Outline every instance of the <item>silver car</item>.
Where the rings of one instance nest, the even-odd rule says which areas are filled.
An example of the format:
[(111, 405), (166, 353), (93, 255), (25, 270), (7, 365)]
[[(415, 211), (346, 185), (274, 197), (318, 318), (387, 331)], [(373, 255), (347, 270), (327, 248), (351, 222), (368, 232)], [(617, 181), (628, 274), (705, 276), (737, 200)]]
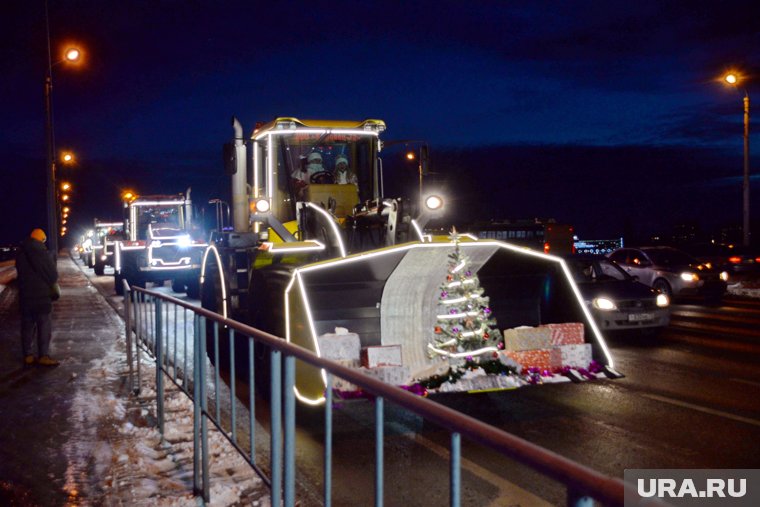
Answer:
[(642, 247), (640, 248), (622, 248), (614, 251), (608, 255), (609, 259), (615, 262), (640, 282), (670, 297), (687, 296), (699, 296), (711, 301), (720, 300), (726, 290), (728, 275), (726, 271), (719, 271), (706, 264), (702, 264), (690, 255), (680, 250), (670, 247)]

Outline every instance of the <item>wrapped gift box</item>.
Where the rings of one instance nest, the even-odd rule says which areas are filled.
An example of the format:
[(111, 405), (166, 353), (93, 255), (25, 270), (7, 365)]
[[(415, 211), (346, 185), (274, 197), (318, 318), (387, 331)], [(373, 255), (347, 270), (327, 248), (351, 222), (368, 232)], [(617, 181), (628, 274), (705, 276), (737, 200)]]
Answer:
[(514, 360), (522, 367), (522, 373), (531, 368), (537, 368), (541, 370), (552, 370), (562, 366), (562, 356), (561, 351), (557, 348), (540, 349), (517, 351), (501, 351), (501, 353)]
[(336, 328), (336, 333), (327, 333), (320, 336), (317, 339), (321, 357), (332, 360), (340, 360), (359, 361), (361, 348), (359, 335), (349, 332), (343, 328)]
[(381, 366), (402, 366), (402, 360), (401, 345), (391, 345), (387, 346), (371, 346), (361, 349), (361, 365), (366, 368), (375, 368)]
[(561, 323), (547, 324), (541, 327), (548, 328), (551, 332), (551, 346), (556, 346), (576, 344), (583, 344), (585, 341), (583, 323), (577, 322), (572, 322), (570, 323)]
[[(360, 388), (354, 384), (338, 376), (333, 374), (332, 377), (332, 385), (333, 389), (340, 391), (358, 391)], [(354, 359), (352, 360), (336, 360), (334, 361), (346, 367), (358, 369), (360, 368), (360, 363), (358, 359)]]
[(551, 330), (545, 327), (536, 327), (523, 326), (504, 330), (503, 334), (504, 338), (505, 350), (512, 351), (519, 351), (537, 349), (551, 349)]
[(556, 348), (561, 352), (561, 364), (563, 367), (567, 366), (575, 368), (588, 368), (588, 367), (592, 360), (592, 351), (591, 344), (571, 344), (569, 345), (562, 345)]
[(396, 386), (403, 385), (407, 385), (411, 379), (410, 368), (407, 366), (377, 366), (379, 367), (367, 368), (362, 368), (361, 371), (367, 375), (371, 376), (388, 384)]

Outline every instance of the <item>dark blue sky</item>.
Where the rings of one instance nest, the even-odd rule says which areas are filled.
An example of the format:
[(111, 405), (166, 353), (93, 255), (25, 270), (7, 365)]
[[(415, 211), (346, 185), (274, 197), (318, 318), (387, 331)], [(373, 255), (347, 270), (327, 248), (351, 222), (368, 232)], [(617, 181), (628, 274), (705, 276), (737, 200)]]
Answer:
[[(442, 172), (459, 216), (466, 210), (483, 210), (482, 218), (550, 216), (573, 223), (582, 237), (620, 236), (627, 220), (647, 230), (692, 218), (712, 225), (741, 218), (742, 126), (741, 93), (714, 80), (733, 66), (755, 79), (747, 84), (751, 96), (760, 96), (760, 26), (750, 1), (694, 2), (573, 1), (405, 2), (355, 1), (307, 2), (49, 1), (53, 52), (72, 40), (81, 44), (87, 56), (79, 68), (53, 67), (56, 146), (77, 151), (79, 166), (61, 171), (76, 183), (74, 221), (118, 215), (118, 189), (132, 185), (143, 193), (178, 192), (192, 184), (197, 201), (225, 193), (228, 185), (221, 169), (220, 146), (231, 136), (230, 116), (237, 115), (248, 132), (255, 122), (282, 116), (339, 119), (383, 118), (389, 126), (385, 139), (424, 139), (430, 144), (433, 169)], [(43, 0), (13, 1), (3, 14), (0, 150), (3, 162), (0, 243), (11, 242), (44, 219), (44, 129), (43, 90), (46, 56)], [(753, 217), (760, 216), (760, 186), (755, 176)]]

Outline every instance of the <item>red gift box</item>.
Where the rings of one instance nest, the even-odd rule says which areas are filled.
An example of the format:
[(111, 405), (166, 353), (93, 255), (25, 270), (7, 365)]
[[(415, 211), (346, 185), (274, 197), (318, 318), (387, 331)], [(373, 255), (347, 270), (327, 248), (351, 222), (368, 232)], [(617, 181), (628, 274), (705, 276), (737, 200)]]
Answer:
[(548, 327), (551, 331), (551, 345), (554, 346), (580, 344), (585, 343), (584, 332), (584, 323), (576, 322), (570, 323), (559, 323), (547, 324), (542, 327)]
[(501, 353), (519, 363), (522, 368), (523, 373), (530, 368), (537, 368), (541, 370), (553, 370), (562, 366), (562, 355), (560, 349), (538, 349), (519, 351), (501, 351)]

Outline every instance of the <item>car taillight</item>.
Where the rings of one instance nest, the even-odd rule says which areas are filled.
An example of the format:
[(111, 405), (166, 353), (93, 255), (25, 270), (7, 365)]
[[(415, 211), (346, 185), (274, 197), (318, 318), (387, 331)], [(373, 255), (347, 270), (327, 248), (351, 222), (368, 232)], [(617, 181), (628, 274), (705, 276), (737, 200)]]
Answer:
[(741, 263), (741, 257), (737, 256), (732, 256), (728, 258), (728, 260), (729, 262), (734, 264), (739, 263)]

